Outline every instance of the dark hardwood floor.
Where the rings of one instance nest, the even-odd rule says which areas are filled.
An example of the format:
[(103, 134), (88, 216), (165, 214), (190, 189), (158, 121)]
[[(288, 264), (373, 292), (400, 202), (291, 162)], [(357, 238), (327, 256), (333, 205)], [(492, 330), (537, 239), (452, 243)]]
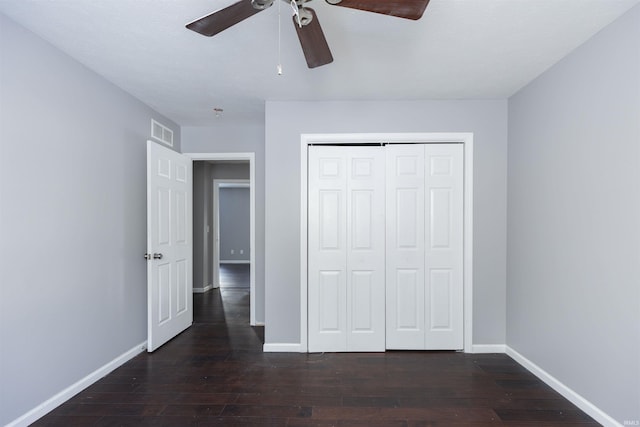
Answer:
[(221, 263), (219, 270), (220, 288), (250, 288), (250, 264), (241, 264)]
[(176, 426), (340, 426), (344, 427), (509, 426), (597, 426), (596, 422), (505, 355), (475, 355), (451, 352), (401, 352), (342, 354), (287, 354), (262, 352), (263, 329), (248, 326), (249, 293), (246, 289), (230, 288), (194, 295), (194, 325), (153, 354), (141, 354), (82, 392), (34, 424), (38, 426)]

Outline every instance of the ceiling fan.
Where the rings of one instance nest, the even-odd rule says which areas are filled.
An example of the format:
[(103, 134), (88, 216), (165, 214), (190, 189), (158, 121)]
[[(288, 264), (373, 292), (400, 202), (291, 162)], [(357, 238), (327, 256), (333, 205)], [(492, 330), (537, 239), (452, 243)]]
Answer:
[[(333, 58), (318, 19), (314, 10), (306, 6), (307, 2), (312, 0), (283, 0), (290, 3), (294, 11), (293, 22), (309, 68), (314, 68), (331, 63)], [(241, 0), (229, 6), (194, 21), (186, 25), (187, 28), (205, 36), (211, 37), (271, 6), (277, 0)], [(421, 18), (430, 0), (325, 0), (328, 4), (409, 19), (416, 20)]]

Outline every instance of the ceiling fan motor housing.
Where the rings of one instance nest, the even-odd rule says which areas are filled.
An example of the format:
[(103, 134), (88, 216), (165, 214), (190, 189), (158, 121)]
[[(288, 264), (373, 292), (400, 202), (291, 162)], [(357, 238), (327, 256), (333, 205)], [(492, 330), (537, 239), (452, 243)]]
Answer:
[(299, 20), (298, 24), (301, 26), (305, 26), (309, 24), (313, 19), (313, 14), (306, 8), (300, 8), (299, 10), (299, 14), (297, 19)]

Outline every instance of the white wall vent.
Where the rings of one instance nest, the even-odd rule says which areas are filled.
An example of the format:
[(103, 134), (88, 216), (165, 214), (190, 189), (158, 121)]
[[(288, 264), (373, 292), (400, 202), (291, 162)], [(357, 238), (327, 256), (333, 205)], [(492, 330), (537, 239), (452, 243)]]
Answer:
[(168, 145), (169, 146), (173, 147), (173, 131), (167, 127), (152, 119), (151, 120), (151, 133), (152, 137)]

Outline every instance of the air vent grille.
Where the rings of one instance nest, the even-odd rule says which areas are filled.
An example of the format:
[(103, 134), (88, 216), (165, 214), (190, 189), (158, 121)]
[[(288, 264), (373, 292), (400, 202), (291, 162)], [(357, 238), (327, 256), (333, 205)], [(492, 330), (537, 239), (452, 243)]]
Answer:
[(173, 147), (173, 131), (167, 127), (152, 119), (151, 122), (151, 133), (152, 137), (168, 145), (169, 146)]

